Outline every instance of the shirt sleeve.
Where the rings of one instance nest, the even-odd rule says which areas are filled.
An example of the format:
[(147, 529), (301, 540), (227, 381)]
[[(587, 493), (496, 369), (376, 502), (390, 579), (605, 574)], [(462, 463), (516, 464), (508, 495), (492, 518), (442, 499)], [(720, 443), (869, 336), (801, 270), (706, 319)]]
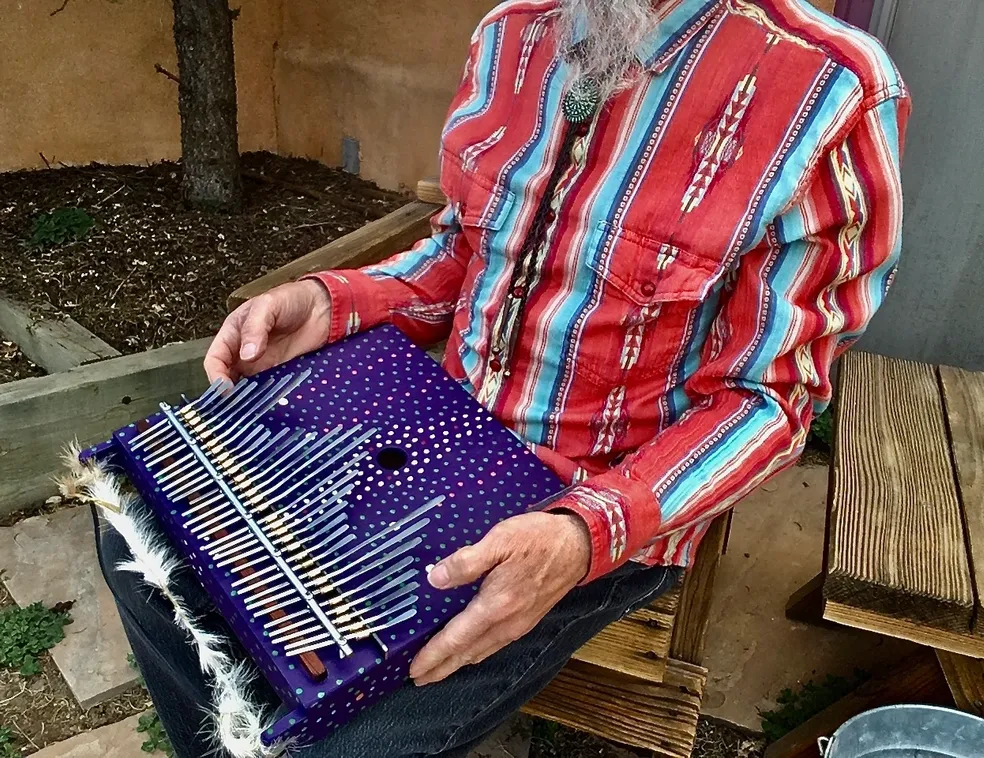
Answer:
[(331, 322), (327, 341), (332, 342), (354, 333), (384, 323), (393, 323), (415, 342), (424, 346), (436, 343), (448, 336), (472, 251), (458, 224), (450, 204), (433, 218), (431, 235), (417, 243), (413, 248), (375, 265), (355, 270), (338, 270), (322, 272), (306, 276), (321, 282), (329, 292), (331, 304)]
[(899, 96), (868, 109), (842, 142), (829, 150), (792, 207), (774, 220), (761, 243), (742, 257), (736, 270), (726, 279), (722, 305), (703, 349), (702, 364), (685, 386), (692, 406), (671, 426), (612, 470), (586, 480), (548, 509), (572, 511), (585, 520), (592, 538), (592, 563), (584, 582), (604, 575), (660, 539), (671, 540), (728, 509), (772, 475), (799, 459), (815, 412), (823, 410), (831, 400), (831, 367), (836, 358), (860, 337), (891, 285), (901, 247), (902, 203), (899, 163), (909, 109), (908, 98)]
[[(329, 291), (332, 309), (330, 330), (326, 342), (332, 342), (359, 331), (385, 323), (392, 323), (418, 344), (427, 345), (437, 343), (449, 335), (468, 265), (473, 253), (457, 218), (458, 199), (450, 196), (448, 204), (432, 218), (432, 234), (408, 250), (375, 265), (353, 270), (333, 270), (308, 275), (302, 278), (319, 280)], [(452, 113), (471, 96), (477, 85), (475, 59), (479, 39), (477, 31), (472, 40), (471, 47), (462, 80), (449, 108)], [(459, 182), (441, 181), (443, 187), (457, 187)]]

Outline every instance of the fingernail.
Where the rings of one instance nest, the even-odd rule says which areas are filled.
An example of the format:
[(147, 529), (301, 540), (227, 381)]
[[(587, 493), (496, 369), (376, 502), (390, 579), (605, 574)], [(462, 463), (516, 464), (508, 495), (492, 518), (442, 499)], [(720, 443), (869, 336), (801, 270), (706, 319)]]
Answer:
[(429, 583), (435, 588), (442, 589), (448, 586), (450, 582), (450, 576), (446, 567), (442, 564), (437, 564), (431, 571), (428, 576)]
[(256, 356), (257, 352), (257, 346), (252, 343), (248, 343), (242, 347), (240, 354), (241, 359), (247, 361), (252, 360)]

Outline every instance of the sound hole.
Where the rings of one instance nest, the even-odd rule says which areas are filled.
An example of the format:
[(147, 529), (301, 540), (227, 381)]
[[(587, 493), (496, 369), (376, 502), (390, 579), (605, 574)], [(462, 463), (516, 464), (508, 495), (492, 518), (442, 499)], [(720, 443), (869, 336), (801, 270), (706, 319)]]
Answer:
[(386, 470), (393, 471), (399, 470), (405, 466), (408, 460), (407, 455), (403, 450), (393, 447), (382, 449), (377, 455), (377, 462), (380, 467)]

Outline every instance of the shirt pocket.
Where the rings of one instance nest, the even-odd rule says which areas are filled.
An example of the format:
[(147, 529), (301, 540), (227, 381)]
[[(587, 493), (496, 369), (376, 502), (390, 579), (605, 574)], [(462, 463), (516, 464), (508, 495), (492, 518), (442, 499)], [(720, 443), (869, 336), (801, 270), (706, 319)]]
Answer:
[(591, 239), (588, 264), (596, 276), (595, 287), (597, 306), (587, 324), (585, 339), (599, 346), (598, 350), (591, 349), (592, 359), (584, 364), (588, 378), (609, 387), (634, 385), (639, 380), (654, 377), (666, 378), (693, 333), (693, 320), (699, 307), (724, 275), (724, 263), (720, 257), (696, 253), (668, 242), (602, 221), (596, 227)]
[(516, 196), (505, 184), (476, 171), (467, 169), (462, 158), (455, 154), (445, 151), (442, 157), (442, 189), (449, 199), (458, 222), (472, 249), (486, 261), (491, 257), (498, 254), (509, 256), (507, 242), (501, 232), (514, 207)]

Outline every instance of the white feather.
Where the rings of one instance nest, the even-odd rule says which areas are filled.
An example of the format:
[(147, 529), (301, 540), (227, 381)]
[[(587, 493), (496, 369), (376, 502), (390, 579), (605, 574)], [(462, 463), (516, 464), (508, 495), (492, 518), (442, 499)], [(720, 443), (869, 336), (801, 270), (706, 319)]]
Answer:
[(176, 625), (187, 633), (197, 652), (202, 671), (212, 677), (214, 709), (212, 718), (215, 741), (234, 758), (275, 758), (287, 750), (284, 742), (268, 747), (263, 744), (262, 735), (272, 724), (269, 714), (255, 702), (251, 692), (252, 670), (248, 663), (234, 661), (223, 649), (222, 637), (203, 630), (172, 587), (172, 577), (181, 564), (170, 552), (148, 518), (135, 512), (136, 498), (123, 492), (118, 480), (99, 462), (80, 464), (78, 443), (66, 449), (65, 457), (70, 472), (59, 482), (63, 493), (79, 496), (99, 507), (104, 520), (121, 535), (129, 547), (132, 557), (116, 566), (117, 570), (133, 572), (165, 595), (173, 606)]

